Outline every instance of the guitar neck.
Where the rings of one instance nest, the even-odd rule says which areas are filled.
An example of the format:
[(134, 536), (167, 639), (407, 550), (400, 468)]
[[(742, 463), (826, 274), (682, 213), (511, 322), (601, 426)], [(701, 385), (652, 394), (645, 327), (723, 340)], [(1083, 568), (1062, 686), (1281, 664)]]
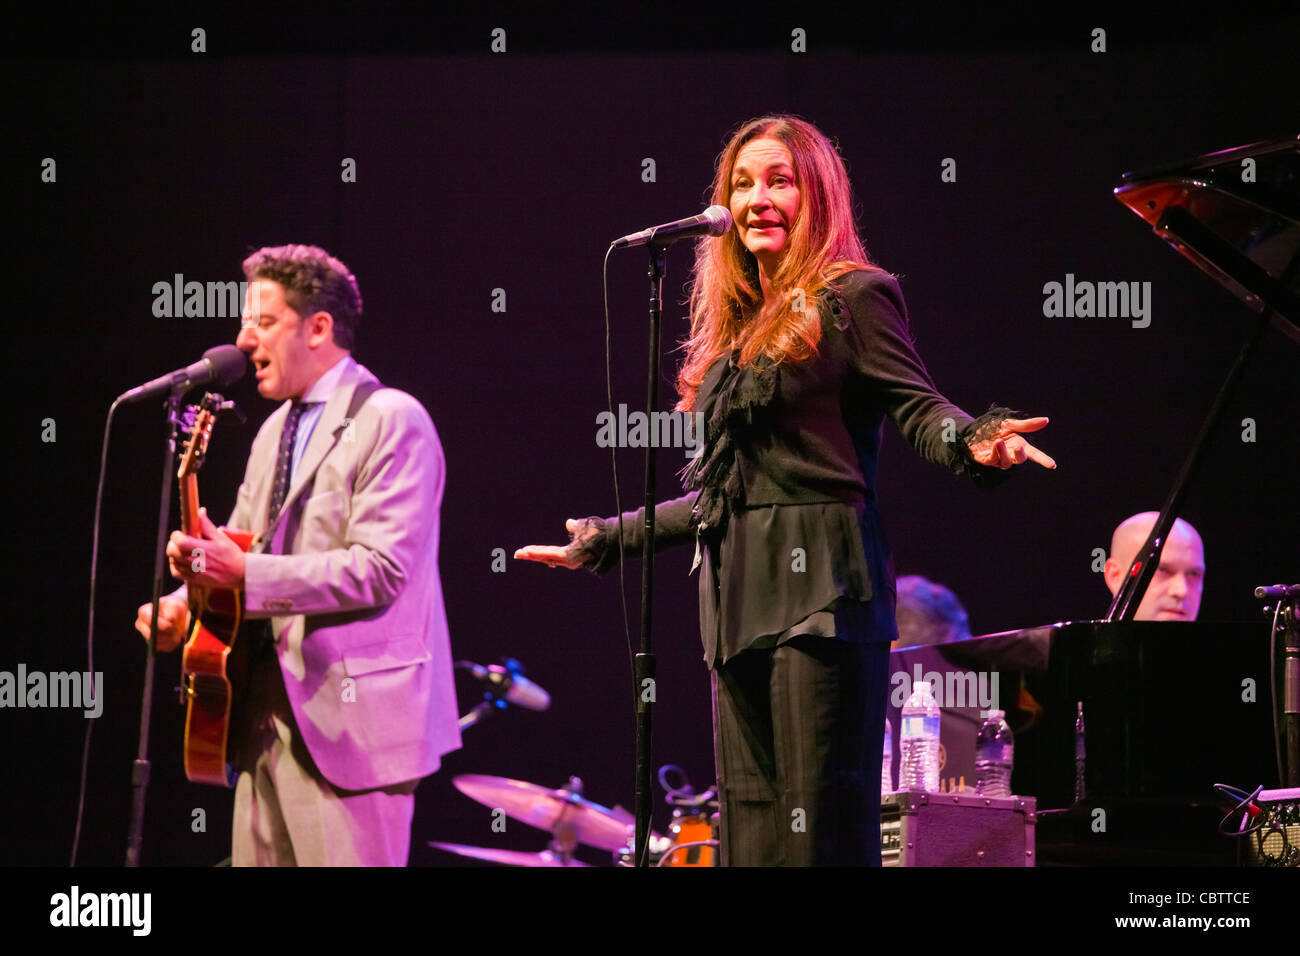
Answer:
[(200, 537), (202, 528), (199, 513), (199, 501), (196, 472), (182, 476), (179, 481), (181, 530), (187, 535), (194, 537)]

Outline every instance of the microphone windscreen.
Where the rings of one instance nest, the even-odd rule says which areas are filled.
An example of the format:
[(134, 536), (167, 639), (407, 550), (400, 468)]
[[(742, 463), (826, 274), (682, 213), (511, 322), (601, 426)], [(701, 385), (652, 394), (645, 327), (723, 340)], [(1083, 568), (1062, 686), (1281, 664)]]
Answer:
[(507, 701), (528, 710), (535, 711), (544, 711), (549, 708), (551, 701), (550, 694), (540, 686), (517, 674), (512, 677), (511, 685), (507, 693)]
[(216, 379), (223, 386), (227, 386), (242, 379), (247, 373), (251, 363), (247, 355), (235, 345), (226, 344), (211, 348), (204, 353), (203, 360), (209, 363), (213, 370)]
[(733, 221), (732, 215), (726, 207), (719, 205), (712, 205), (706, 209), (703, 214), (708, 220), (710, 224), (710, 234), (714, 236), (722, 236), (732, 227)]

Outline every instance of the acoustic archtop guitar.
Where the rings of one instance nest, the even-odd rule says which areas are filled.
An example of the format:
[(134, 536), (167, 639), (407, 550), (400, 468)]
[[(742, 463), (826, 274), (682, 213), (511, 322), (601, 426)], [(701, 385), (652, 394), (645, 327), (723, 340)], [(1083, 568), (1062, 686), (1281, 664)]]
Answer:
[[(237, 589), (213, 589), (189, 587), (190, 630), (183, 650), (181, 700), (187, 707), (184, 741), (184, 765), (187, 778), (193, 782), (232, 787), (237, 776), (231, 765), (232, 716), (240, 714), (240, 695), (246, 687), (249, 667), (248, 642), (236, 640), (242, 621), (242, 592)], [(197, 479), (218, 413), (226, 403), (222, 396), (208, 392), (200, 404), (187, 409), (187, 425), (192, 415), (191, 434), (185, 443), (178, 473), (181, 527), (186, 535), (202, 537)], [(243, 550), (248, 551), (256, 537), (250, 532), (222, 528)], [(199, 562), (202, 555), (191, 555), (186, 559)]]

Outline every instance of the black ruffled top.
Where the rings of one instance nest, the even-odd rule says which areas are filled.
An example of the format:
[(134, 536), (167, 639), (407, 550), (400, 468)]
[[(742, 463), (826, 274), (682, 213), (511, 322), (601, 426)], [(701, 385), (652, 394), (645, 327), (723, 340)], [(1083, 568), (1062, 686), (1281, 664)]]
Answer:
[[(938, 394), (913, 345), (897, 280), (880, 270), (862, 270), (839, 277), (816, 302), (824, 330), (817, 354), (804, 361), (738, 368), (735, 354), (719, 358), (704, 376), (695, 409), (705, 414), (704, 451), (684, 472), (685, 496), (656, 506), (656, 550), (694, 541), (700, 573), (700, 620), (706, 663), (724, 662), (749, 647), (775, 646), (797, 635), (813, 634), (858, 642), (888, 641), (896, 637), (892, 560), (875, 508), (874, 485), (884, 417), (892, 418), (905, 438), (925, 457), (986, 485), (1000, 480), (1005, 473), (973, 463), (967, 443), (994, 431), (999, 420), (1016, 413), (997, 407), (975, 420)], [(615, 566), (620, 555), (618, 519), (587, 518), (571, 544), (598, 573)], [(639, 555), (644, 547), (643, 510), (623, 515), (623, 552)]]

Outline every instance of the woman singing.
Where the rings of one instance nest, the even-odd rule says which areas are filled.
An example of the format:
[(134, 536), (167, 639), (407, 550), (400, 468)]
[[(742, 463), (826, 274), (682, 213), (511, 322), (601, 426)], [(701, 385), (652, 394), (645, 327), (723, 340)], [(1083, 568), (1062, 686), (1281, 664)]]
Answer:
[[(1056, 463), (1020, 436), (1046, 426), (1047, 418), (1018, 419), (999, 407), (974, 420), (939, 394), (912, 343), (898, 282), (869, 260), (853, 222), (849, 181), (841, 157), (822, 132), (799, 118), (776, 115), (749, 121), (734, 134), (718, 159), (711, 201), (730, 207), (735, 227), (723, 238), (698, 240), (690, 303), (691, 330), (678, 380), (678, 410), (704, 413), (705, 448), (686, 473), (687, 496), (656, 505), (656, 547), (695, 542), (698, 553), (701, 632), (711, 674), (723, 865), (879, 865), (879, 789), (890, 641), (896, 637), (893, 561), (876, 510), (874, 486), (884, 417), (891, 418), (909, 443), (927, 459), (982, 482), (1029, 458), (1050, 469)], [(595, 518), (568, 521), (569, 545), (523, 547), (515, 557), (572, 568), (610, 569), (620, 560), (619, 520)], [(623, 515), (622, 550), (636, 555), (643, 548), (643, 514)]]

